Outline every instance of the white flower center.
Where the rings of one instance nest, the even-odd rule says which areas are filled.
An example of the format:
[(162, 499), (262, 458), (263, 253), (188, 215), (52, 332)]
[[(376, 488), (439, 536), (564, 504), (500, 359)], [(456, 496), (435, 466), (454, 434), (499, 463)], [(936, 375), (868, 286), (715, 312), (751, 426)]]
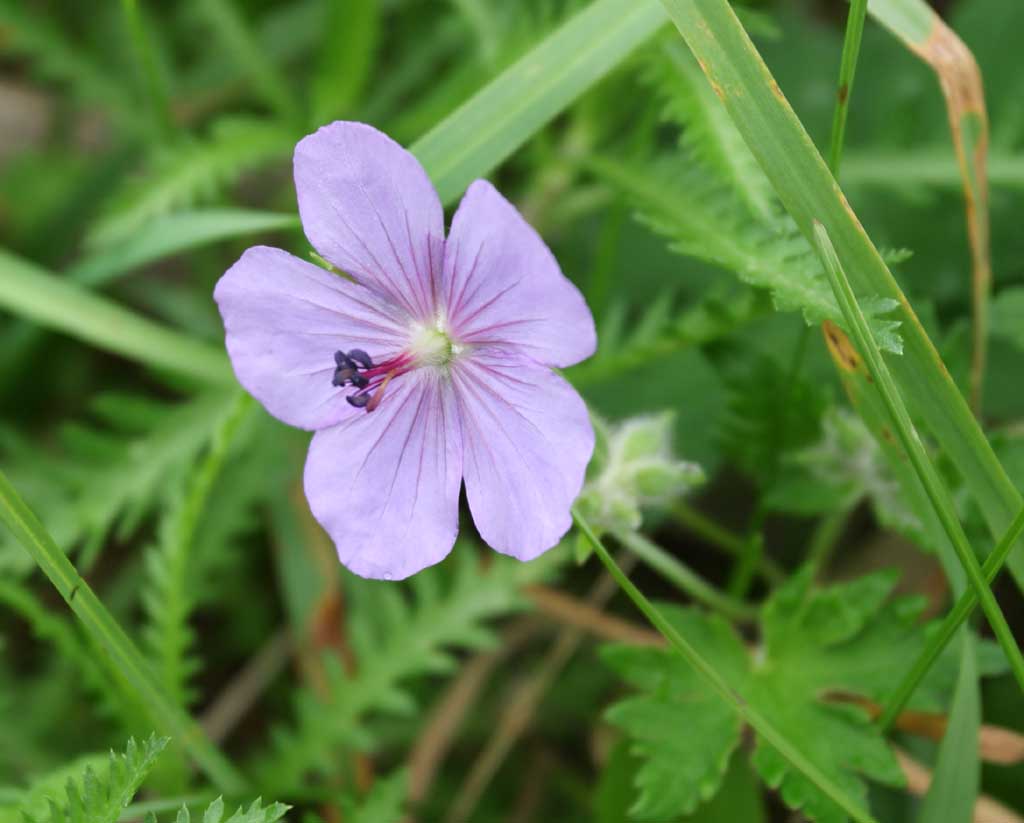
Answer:
[(433, 325), (424, 325), (418, 324), (411, 329), (409, 348), (410, 352), (420, 365), (442, 368), (447, 366), (462, 350), (462, 346), (455, 342), (450, 335), (444, 318), (438, 316)]

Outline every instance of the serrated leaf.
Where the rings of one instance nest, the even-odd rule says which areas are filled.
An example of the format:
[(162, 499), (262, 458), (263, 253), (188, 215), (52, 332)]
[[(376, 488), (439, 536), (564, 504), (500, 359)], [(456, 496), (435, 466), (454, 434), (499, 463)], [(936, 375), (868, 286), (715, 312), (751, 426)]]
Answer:
[(340, 750), (372, 747), (374, 740), (365, 727), (367, 718), (375, 712), (409, 717), (418, 707), (405, 684), (414, 677), (435, 673), (441, 660), (454, 648), (480, 648), (494, 642), (494, 635), (486, 629), (485, 622), (523, 607), (520, 587), (546, 578), (566, 559), (566, 552), (557, 547), (529, 565), (498, 557), (483, 572), (471, 545), (459, 543), (447, 565), (424, 570), (419, 576), (434, 575), (448, 583), (408, 584), (412, 592), (428, 591), (429, 599), (407, 601), (403, 585), (362, 581), (350, 593), (347, 629), (352, 650), (359, 663), (354, 674), (348, 674), (335, 656), (326, 657), (327, 700), (308, 690), (299, 691), (295, 703), (292, 728), (276, 728), (272, 752), (260, 762), (261, 784), (283, 793), (302, 785), (306, 777), (335, 767)]
[[(660, 606), (662, 612), (736, 690), (773, 723), (845, 793), (866, 803), (866, 778), (890, 785), (902, 785), (903, 776), (894, 756), (864, 709), (848, 700), (853, 696), (883, 702), (923, 643), (924, 629), (918, 622), (921, 606), (917, 600), (889, 599), (896, 577), (886, 571), (823, 589), (815, 588), (805, 570), (775, 592), (761, 612), (762, 645), (748, 652), (728, 624), (720, 618), (671, 605)], [(693, 810), (697, 803), (713, 795), (740, 733), (732, 708), (705, 687), (686, 662), (667, 649), (614, 646), (604, 651), (605, 658), (640, 693), (611, 707), (608, 718), (625, 731), (644, 760), (636, 780), (641, 793), (632, 813), (639, 819), (668, 819)], [(818, 823), (841, 823), (846, 814), (760, 738), (751, 761), (765, 783), (779, 790), (786, 804)]]
[(123, 754), (111, 752), (105, 769), (101, 772), (90, 763), (83, 770), (67, 779), (63, 799), (48, 798), (48, 812), (41, 814), (30, 806), (24, 806), (20, 809), (26, 820), (35, 823), (115, 823), (153, 767), (157, 758), (166, 746), (168, 739), (151, 736), (140, 746), (131, 738)]
[[(678, 658), (653, 648), (618, 646), (605, 649), (604, 659), (643, 694), (616, 703), (606, 714), (608, 721), (626, 731), (633, 742), (632, 751), (644, 760), (635, 777), (640, 796), (630, 810), (635, 819), (663, 821), (681, 814), (689, 814), (718, 791), (732, 752), (740, 740), (741, 722), (733, 709), (708, 690), (702, 678), (690, 667), (678, 664)], [(676, 626), (701, 653), (714, 655), (717, 663), (741, 673), (746, 665), (746, 651), (727, 623), (720, 618), (703, 616), (697, 612), (673, 609)]]

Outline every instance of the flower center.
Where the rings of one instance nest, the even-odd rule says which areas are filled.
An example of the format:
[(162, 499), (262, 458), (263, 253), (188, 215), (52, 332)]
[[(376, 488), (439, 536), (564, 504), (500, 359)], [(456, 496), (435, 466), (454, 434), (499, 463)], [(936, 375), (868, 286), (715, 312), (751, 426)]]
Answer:
[(418, 325), (412, 329), (407, 350), (396, 356), (376, 364), (368, 353), (360, 349), (353, 349), (347, 352), (336, 351), (334, 355), (335, 367), (331, 383), (337, 387), (352, 386), (355, 390), (346, 396), (347, 403), (371, 413), (379, 406), (389, 383), (395, 378), (416, 368), (427, 366), (443, 370), (463, 348), (450, 338), (443, 322), (440, 318), (432, 326)]
[(446, 366), (453, 358), (458, 348), (448, 335), (444, 324), (439, 318), (433, 326), (417, 325), (410, 336), (410, 352), (419, 364), (440, 367)]

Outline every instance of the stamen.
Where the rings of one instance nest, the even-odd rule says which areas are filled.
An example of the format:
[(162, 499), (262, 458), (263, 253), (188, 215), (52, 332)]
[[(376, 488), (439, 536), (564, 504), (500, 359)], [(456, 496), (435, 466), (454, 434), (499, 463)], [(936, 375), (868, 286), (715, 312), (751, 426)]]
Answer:
[(365, 408), (370, 403), (371, 399), (370, 395), (366, 394), (357, 394), (353, 395), (347, 395), (346, 399), (349, 404), (357, 408)]
[(383, 398), (384, 392), (388, 384), (396, 374), (398, 370), (393, 370), (386, 375), (383, 381), (376, 390), (366, 407), (366, 412), (372, 412), (378, 407)]
[(373, 368), (373, 362), (369, 355), (364, 351), (360, 349), (352, 349), (347, 353), (347, 357), (349, 360), (359, 364), (365, 369), (369, 369)]

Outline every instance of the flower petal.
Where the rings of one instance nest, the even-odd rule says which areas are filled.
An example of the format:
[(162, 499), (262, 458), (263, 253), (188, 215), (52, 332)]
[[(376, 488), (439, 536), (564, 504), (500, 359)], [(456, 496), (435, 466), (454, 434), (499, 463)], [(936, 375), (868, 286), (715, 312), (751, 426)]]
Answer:
[(454, 217), (445, 250), (443, 295), (452, 331), (461, 341), (477, 345), (514, 345), (538, 362), (561, 367), (572, 365), (592, 355), (596, 347), (596, 334), (592, 316), (579, 290), (563, 275), (554, 257), (541, 238), (512, 205), (487, 182), (479, 179), (470, 186)]
[(458, 529), (458, 507), (462, 462), (459, 424), (447, 379), (428, 369), (419, 369), (395, 380), (380, 406), (371, 413), (361, 412), (314, 436), (307, 459), (304, 478), (305, 492), (313, 514), (334, 540), (341, 562), (353, 573), (368, 578), (398, 580), (442, 560), (451, 551)]
[(555, 545), (571, 525), (570, 507), (580, 491), (594, 444), (594, 436), (585, 403), (563, 378), (531, 360), (506, 353), (477, 351), (471, 357), (458, 361), (452, 372), (462, 427), (463, 468), (467, 497), (477, 529), (485, 541), (497, 551), (528, 561)]
[(317, 429), (332, 425), (356, 411), (343, 399), (346, 392), (331, 384), (335, 366), (334, 351), (363, 348), (376, 358), (399, 352), (407, 339), (407, 324), (400, 309), (383, 301), (373, 292), (276, 248), (252, 247), (218, 281), (214, 292), (225, 326), (227, 347), (238, 381), (276, 417), (298, 428)]
[(432, 183), (416, 158), (385, 134), (365, 124), (339, 121), (328, 125), (299, 141), (294, 153), (294, 173), (300, 215), (307, 238), (322, 256), (354, 277), (357, 281), (381, 291), (421, 321), (433, 315), (434, 278), (439, 275), (444, 233), (443, 209)]

